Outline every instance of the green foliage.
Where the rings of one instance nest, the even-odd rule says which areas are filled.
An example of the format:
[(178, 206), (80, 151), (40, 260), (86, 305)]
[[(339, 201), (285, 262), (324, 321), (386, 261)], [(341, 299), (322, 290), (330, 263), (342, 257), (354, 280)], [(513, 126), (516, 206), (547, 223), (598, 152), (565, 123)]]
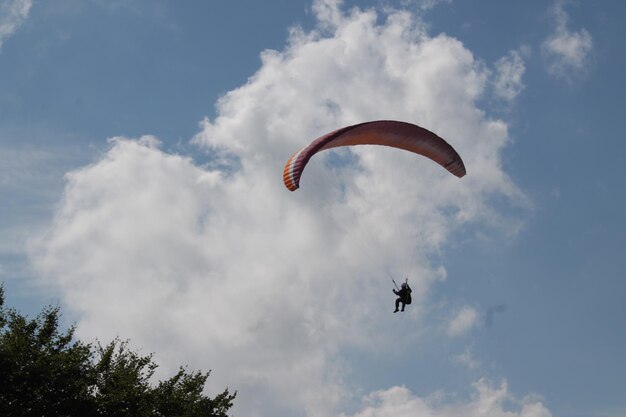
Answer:
[(4, 305), (4, 289), (0, 285), (0, 416), (41, 417), (70, 416), (145, 417), (173, 416), (188, 417), (202, 416), (225, 417), (237, 393), (230, 394), (228, 388), (213, 398), (205, 396), (203, 392), (209, 373), (196, 372), (188, 373), (182, 366), (176, 375), (155, 385), (149, 383), (157, 367), (151, 355), (142, 356), (130, 350), (127, 342), (116, 339), (105, 346), (86, 344), (74, 339), (74, 326), (64, 332), (59, 331), (60, 307), (47, 307), (32, 321), (12, 309), (6, 309)]

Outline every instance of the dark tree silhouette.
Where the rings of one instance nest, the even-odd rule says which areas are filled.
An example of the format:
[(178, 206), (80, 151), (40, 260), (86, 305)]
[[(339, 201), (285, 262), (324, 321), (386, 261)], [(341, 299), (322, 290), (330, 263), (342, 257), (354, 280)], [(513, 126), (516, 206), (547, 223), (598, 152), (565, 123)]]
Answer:
[(236, 395), (229, 392), (228, 388), (213, 398), (203, 395), (205, 383), (211, 372), (187, 372), (182, 366), (172, 378), (153, 384), (149, 381), (157, 368), (152, 355), (142, 356), (130, 350), (127, 342), (116, 339), (104, 346), (84, 343), (74, 338), (74, 326), (64, 332), (59, 330), (60, 307), (46, 307), (35, 319), (30, 320), (15, 310), (4, 307), (4, 288), (0, 284), (0, 416), (41, 417), (85, 417), (96, 416), (119, 417), (158, 417), (162, 416), (199, 417), (226, 417)]

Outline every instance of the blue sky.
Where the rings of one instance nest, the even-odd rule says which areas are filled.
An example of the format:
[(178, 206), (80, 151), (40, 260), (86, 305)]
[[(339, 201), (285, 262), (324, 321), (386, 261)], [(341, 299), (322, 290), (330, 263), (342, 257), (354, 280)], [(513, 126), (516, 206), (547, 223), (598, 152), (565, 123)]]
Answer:
[[(155, 352), (165, 374), (184, 362), (193, 368), (213, 369), (209, 390), (228, 387), (239, 390), (236, 415), (382, 416), (386, 415), (567, 416), (620, 416), (626, 414), (625, 253), (626, 247), (623, 120), (625, 109), (624, 3), (614, 1), (385, 1), (187, 1), (55, 1), (1, 0), (0, 7), (0, 272), (9, 304), (32, 315), (48, 303), (60, 303), (68, 323), (76, 322), (82, 339), (128, 337), (139, 348)], [(449, 178), (429, 163), (390, 150), (363, 149), (330, 153), (311, 162), (296, 194), (283, 189), (281, 168), (290, 154), (324, 132), (352, 123), (383, 118), (411, 121), (438, 132), (459, 150), (469, 169), (463, 181)], [(392, 315), (393, 297), (387, 273), (410, 276), (417, 299), (404, 316)], [(486, 326), (488, 311), (495, 308), (491, 324)]]

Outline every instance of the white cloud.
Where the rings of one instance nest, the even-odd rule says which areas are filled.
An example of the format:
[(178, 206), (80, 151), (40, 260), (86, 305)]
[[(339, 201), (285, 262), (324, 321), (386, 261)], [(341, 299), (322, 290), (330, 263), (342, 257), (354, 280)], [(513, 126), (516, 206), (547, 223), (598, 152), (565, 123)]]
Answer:
[[(429, 255), (443, 250), (458, 228), (469, 222), (489, 222), (495, 213), (489, 202), (494, 195), (505, 195), (514, 205), (525, 198), (502, 169), (501, 154), (508, 141), (506, 123), (488, 118), (475, 104), (490, 82), (489, 75), (460, 42), (443, 34), (432, 38), (413, 14), (393, 11), (378, 24), (375, 12), (353, 9), (346, 15), (336, 1), (315, 2), (319, 26), (309, 33), (293, 28), (285, 51), (264, 51), (261, 67), (245, 85), (226, 94), (219, 100), (216, 120), (204, 120), (194, 141), (219, 161), (213, 170), (196, 166), (190, 159), (160, 151), (156, 138), (115, 138), (103, 159), (68, 174), (66, 190), (49, 231), (33, 244), (32, 259), (39, 273), (60, 290), (64, 306), (76, 314), (79, 337), (108, 339), (118, 334), (156, 353), (165, 371), (175, 369), (183, 361), (194, 368), (213, 369), (209, 387), (215, 391), (227, 385), (239, 391), (236, 414), (330, 416), (341, 410), (356, 384), (344, 369), (342, 353), (350, 347), (380, 353), (411, 322), (409, 333), (423, 331), (420, 305), (427, 301), (429, 287), (445, 278), (445, 267), (429, 264)], [(291, 193), (282, 185), (282, 167), (290, 154), (315, 137), (336, 127), (371, 119), (396, 119), (414, 122), (435, 131), (452, 143), (463, 157), (469, 174), (460, 181), (427, 159), (390, 149), (363, 147), (335, 153), (354, 162), (346, 165), (326, 164), (329, 153), (315, 157), (305, 171), (299, 192)], [(399, 275), (409, 272), (416, 300), (400, 321), (391, 314), (393, 302), (387, 270)], [(415, 338), (408, 334), (404, 348)]]
[(548, 417), (552, 415), (539, 399), (530, 397), (518, 399), (509, 393), (506, 381), (495, 387), (487, 380), (481, 379), (474, 384), (474, 390), (471, 400), (466, 402), (446, 403), (442, 404), (442, 395), (438, 393), (429, 397), (418, 397), (405, 387), (396, 387), (371, 393), (364, 401), (370, 404), (350, 417), (454, 417), (458, 416), (479, 417)]
[(481, 364), (479, 360), (474, 357), (472, 350), (470, 346), (466, 346), (464, 350), (461, 354), (456, 355), (452, 357), (452, 361), (465, 366), (471, 370), (476, 370), (480, 368)]
[[(0, 255), (22, 255), (25, 250), (25, 243), (36, 229), (49, 221), (49, 208), (56, 203), (63, 188), (63, 174), (68, 166), (77, 166), (87, 160), (86, 156), (76, 151), (76, 147), (48, 147), (23, 145), (15, 146), (0, 146), (0, 196), (11, 196), (0, 205)], [(0, 142), (9, 138), (13, 139), (20, 138), (19, 134), (0, 132)]]
[(525, 65), (520, 51), (512, 50), (505, 56), (496, 61), (495, 66), (496, 73), (494, 80), (494, 88), (496, 96), (507, 101), (512, 101), (520, 94), (524, 87), (522, 79), (525, 69)]
[(32, 0), (4, 0), (0, 5), (0, 49), (6, 39), (14, 33), (27, 17), (32, 5)]
[(587, 30), (583, 28), (578, 31), (571, 31), (568, 27), (569, 16), (565, 10), (565, 1), (561, 0), (557, 0), (551, 10), (555, 24), (554, 32), (542, 43), (542, 50), (547, 60), (549, 73), (566, 80), (571, 80), (586, 71), (589, 63), (589, 58), (593, 45), (592, 37)]
[(469, 306), (464, 306), (449, 322), (447, 328), (447, 334), (452, 337), (455, 337), (463, 335), (477, 325), (478, 321), (479, 315), (476, 309)]

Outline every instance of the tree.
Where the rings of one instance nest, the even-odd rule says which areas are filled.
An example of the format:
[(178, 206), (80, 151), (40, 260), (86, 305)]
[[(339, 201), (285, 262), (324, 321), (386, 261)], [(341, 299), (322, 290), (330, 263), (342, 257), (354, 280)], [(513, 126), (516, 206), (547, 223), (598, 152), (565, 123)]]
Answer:
[(205, 384), (210, 372), (187, 372), (182, 366), (176, 375), (155, 385), (150, 382), (157, 367), (152, 355), (142, 356), (128, 348), (128, 342), (116, 339), (104, 346), (84, 343), (74, 338), (75, 326), (62, 333), (59, 329), (60, 307), (46, 307), (35, 319), (30, 320), (15, 310), (4, 308), (4, 289), (0, 284), (0, 416), (88, 417), (93, 416), (122, 417), (150, 417), (169, 416), (192, 417), (200, 416), (226, 417), (237, 392), (231, 394), (227, 388), (213, 399), (203, 394)]

